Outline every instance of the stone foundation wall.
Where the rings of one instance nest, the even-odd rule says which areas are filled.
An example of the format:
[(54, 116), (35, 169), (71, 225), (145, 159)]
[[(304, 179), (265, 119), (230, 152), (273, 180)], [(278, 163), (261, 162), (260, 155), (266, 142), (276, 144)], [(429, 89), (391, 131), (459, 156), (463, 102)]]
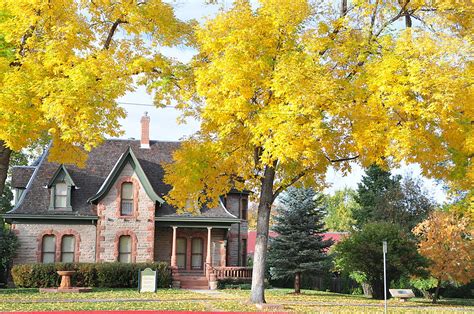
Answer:
[(14, 264), (35, 263), (41, 262), (41, 253), (42, 239), (44, 235), (56, 235), (56, 262), (60, 262), (61, 242), (61, 237), (65, 235), (74, 235), (76, 243), (75, 254), (75, 261), (80, 262), (95, 262), (96, 234), (96, 226), (91, 224), (86, 225), (68, 224), (13, 224), (12, 228), (18, 237), (20, 246), (17, 251), (17, 255), (14, 259)]

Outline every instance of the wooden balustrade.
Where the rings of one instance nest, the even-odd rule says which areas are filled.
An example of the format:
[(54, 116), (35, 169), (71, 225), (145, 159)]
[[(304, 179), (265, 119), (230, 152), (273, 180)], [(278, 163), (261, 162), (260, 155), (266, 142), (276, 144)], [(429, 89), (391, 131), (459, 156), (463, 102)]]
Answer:
[(216, 275), (217, 279), (224, 279), (228, 278), (233, 279), (251, 279), (252, 277), (252, 267), (212, 267), (212, 272)]

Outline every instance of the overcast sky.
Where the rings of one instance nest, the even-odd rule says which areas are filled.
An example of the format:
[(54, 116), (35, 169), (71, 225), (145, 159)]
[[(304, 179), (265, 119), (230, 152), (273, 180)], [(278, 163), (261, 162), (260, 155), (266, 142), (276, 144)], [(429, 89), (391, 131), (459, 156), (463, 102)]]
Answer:
[[(125, 133), (123, 138), (139, 138), (140, 134), (140, 118), (146, 110), (151, 118), (150, 133), (151, 139), (158, 140), (178, 140), (194, 133), (199, 129), (199, 123), (194, 120), (188, 120), (186, 124), (178, 124), (176, 119), (180, 116), (180, 112), (172, 108), (157, 108), (153, 106), (144, 106), (152, 104), (152, 96), (146, 93), (145, 88), (139, 88), (134, 92), (126, 95), (118, 100), (119, 104), (125, 108), (127, 112), (127, 117), (120, 122)], [(220, 6), (216, 5), (205, 5), (205, 0), (180, 0), (174, 2), (178, 18), (186, 20), (192, 19), (196, 19), (201, 22), (217, 13)], [(346, 187), (357, 188), (357, 184), (361, 179), (363, 171), (359, 166), (354, 165), (352, 173), (345, 177), (338, 173), (332, 170), (328, 171), (327, 180), (332, 186), (326, 189), (326, 193), (332, 193), (337, 190)], [(424, 185), (434, 199), (442, 204), (446, 199), (446, 195), (441, 185), (437, 184), (434, 180), (430, 180), (423, 178)], [(163, 49), (163, 53), (184, 62), (189, 60), (195, 52), (194, 50), (184, 47), (168, 48)], [(419, 176), (421, 172), (418, 165), (410, 165), (391, 171), (395, 174)], [(219, 2), (228, 7), (231, 2), (230, 0), (224, 1)]]

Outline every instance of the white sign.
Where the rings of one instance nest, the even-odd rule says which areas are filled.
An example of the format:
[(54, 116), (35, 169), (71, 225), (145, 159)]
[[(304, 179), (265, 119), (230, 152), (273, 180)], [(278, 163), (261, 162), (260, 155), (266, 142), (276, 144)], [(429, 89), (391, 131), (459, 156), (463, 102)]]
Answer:
[(147, 268), (143, 271), (139, 271), (139, 292), (156, 292), (156, 272), (149, 268)]

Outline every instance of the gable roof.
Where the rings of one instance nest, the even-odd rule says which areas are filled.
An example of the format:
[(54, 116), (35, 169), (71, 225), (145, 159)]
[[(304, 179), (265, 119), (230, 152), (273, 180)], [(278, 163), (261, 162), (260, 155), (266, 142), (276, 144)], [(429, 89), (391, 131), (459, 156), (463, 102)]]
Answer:
[(96, 194), (87, 200), (87, 202), (95, 204), (107, 194), (117, 179), (123, 169), (127, 163), (130, 163), (132, 167), (137, 175), (147, 194), (154, 202), (164, 203), (163, 199), (157, 195), (144, 171), (130, 146), (125, 151), (121, 156), (101, 186)]
[(53, 175), (49, 182), (47, 186), (50, 189), (55, 182), (58, 177), (61, 173), (64, 173), (65, 177), (65, 178), (69, 184), (70, 183), (72, 186), (76, 186), (76, 185), (72, 179), (66, 168), (63, 164), (61, 164)]
[[(150, 149), (140, 149), (140, 140), (106, 139), (102, 145), (93, 149), (88, 155), (88, 159), (84, 168), (80, 168), (75, 165), (63, 165), (71, 179), (78, 188), (71, 191), (71, 200), (72, 212), (57, 212), (48, 210), (50, 195), (48, 185), (62, 164), (48, 161), (49, 147), (45, 152), (39, 164), (33, 168), (34, 172), (17, 206), (7, 214), (12, 215), (36, 215), (41, 216), (56, 215), (92, 216), (96, 215), (95, 207), (88, 200), (94, 202), (104, 195), (114, 176), (121, 166), (130, 162), (135, 163), (136, 172), (149, 197), (161, 204), (156, 210), (156, 217), (197, 217), (187, 214), (178, 214), (175, 208), (163, 201), (164, 197), (172, 187), (163, 182), (164, 172), (163, 165), (172, 162), (172, 153), (181, 146), (179, 142), (161, 141), (150, 141)], [(219, 206), (214, 208), (203, 208), (199, 217), (236, 219), (221, 204)]]

